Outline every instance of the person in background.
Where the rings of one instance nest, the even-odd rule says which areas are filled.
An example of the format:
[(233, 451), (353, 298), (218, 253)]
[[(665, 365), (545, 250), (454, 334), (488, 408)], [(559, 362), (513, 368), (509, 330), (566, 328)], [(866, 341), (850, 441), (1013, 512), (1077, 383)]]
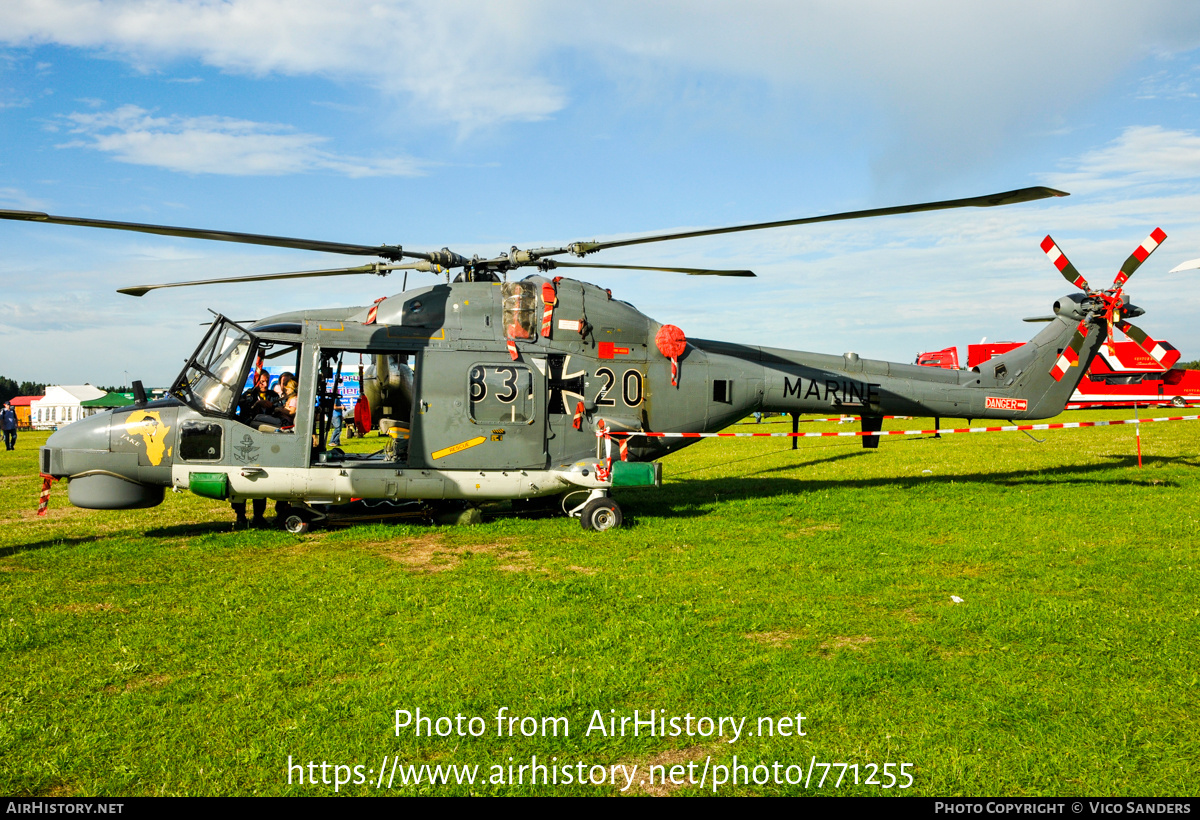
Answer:
[(343, 423), (343, 408), (341, 402), (341, 398), (337, 397), (332, 412), (330, 445), (335, 446), (340, 446)]
[(0, 411), (0, 428), (3, 432), (4, 441), (6, 450), (10, 451), (15, 449), (17, 426), (17, 418), (10, 402), (5, 402), (2, 411)]
[(253, 521), (248, 521), (246, 514), (246, 501), (231, 501), (231, 506), (235, 514), (235, 529), (245, 529), (251, 525), (255, 528), (265, 528), (269, 526), (265, 518), (267, 499), (263, 498), (256, 498), (252, 500), (253, 506)]

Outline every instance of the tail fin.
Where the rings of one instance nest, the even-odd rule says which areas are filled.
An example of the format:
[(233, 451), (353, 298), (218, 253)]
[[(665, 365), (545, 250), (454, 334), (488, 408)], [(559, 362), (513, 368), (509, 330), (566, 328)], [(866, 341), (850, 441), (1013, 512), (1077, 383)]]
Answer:
[[(1023, 409), (1007, 416), (1031, 419), (1052, 417), (1062, 412), (1104, 341), (1107, 332), (1104, 322), (1093, 321), (1091, 316), (1085, 313), (1073, 297), (1067, 297), (1056, 302), (1056, 317), (1029, 342), (979, 365), (979, 372), (993, 378), (999, 391), (1023, 404)], [(1082, 331), (1087, 331), (1081, 341), (1075, 340), (1078, 347), (1076, 356), (1072, 354), (1074, 336)], [(990, 417), (1005, 417), (1003, 413), (988, 412)]]

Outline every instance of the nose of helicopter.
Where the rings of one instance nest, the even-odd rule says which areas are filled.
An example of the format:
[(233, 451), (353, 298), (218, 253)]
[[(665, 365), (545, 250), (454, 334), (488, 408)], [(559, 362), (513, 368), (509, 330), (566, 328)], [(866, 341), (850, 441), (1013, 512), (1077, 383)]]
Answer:
[(97, 414), (70, 424), (52, 434), (40, 451), (39, 465), (44, 475), (68, 479), (68, 498), (74, 506), (95, 509), (132, 509), (152, 507), (162, 502), (164, 491), (163, 475), (169, 476), (170, 454), (165, 441), (169, 428), (156, 413), (135, 410)]

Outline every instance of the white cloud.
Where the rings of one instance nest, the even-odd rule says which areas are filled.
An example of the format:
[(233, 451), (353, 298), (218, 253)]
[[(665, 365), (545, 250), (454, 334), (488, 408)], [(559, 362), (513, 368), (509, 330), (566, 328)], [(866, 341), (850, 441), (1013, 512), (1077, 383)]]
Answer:
[(1165, 69), (1143, 78), (1140, 82), (1137, 94), (1138, 99), (1150, 100), (1161, 99), (1181, 101), (1194, 100), (1198, 96), (1195, 85), (1196, 74), (1194, 67), (1186, 72), (1174, 74)]
[(1080, 193), (1087, 193), (1152, 183), (1200, 179), (1200, 137), (1191, 131), (1167, 129), (1157, 126), (1130, 126), (1119, 137), (1103, 147), (1088, 152), (1065, 163), (1066, 170), (1043, 176), (1046, 184)]
[(22, 190), (12, 187), (0, 187), (0, 205), (10, 209), (25, 210), (40, 210), (46, 206), (42, 201), (29, 196)]
[(543, 120), (566, 106), (571, 89), (563, 88), (561, 66), (585, 57), (591, 66), (633, 93), (623, 96), (657, 107), (686, 104), (677, 82), (682, 75), (695, 80), (694, 104), (730, 107), (728, 88), (709, 96), (711, 80), (730, 79), (762, 83), (785, 92), (784, 108), (795, 109), (798, 92), (816, 115), (836, 119), (850, 109), (869, 109), (902, 131), (901, 144), (931, 145), (941, 164), (964, 161), (1034, 128), (1060, 125), (1075, 104), (1094, 95), (1125, 68), (1146, 57), (1200, 47), (1200, 6), (1188, 0), (1163, 0), (1149, 9), (1124, 2), (1012, 0), (1002, 4), (961, 3), (948, 0), (868, 0), (840, 3), (753, 0), (736, 4), (711, 0), (614, 1), (603, 4), (563, 4), (540, 0), (442, 2), (438, 0), (269, 0), (8, 0), (0, 5), (0, 42), (16, 45), (52, 43), (104, 51), (146, 69), (193, 59), (224, 71), (252, 75), (319, 75), (369, 84), (386, 95), (411, 102), (420, 114), (471, 129), (502, 122)]
[(74, 113), (66, 117), (72, 133), (82, 137), (59, 147), (89, 147), (111, 154), (119, 161), (189, 173), (232, 175), (275, 175), (327, 171), (354, 178), (373, 176), (411, 176), (421, 173), (421, 164), (410, 158), (367, 159), (336, 154), (321, 148), (327, 139), (318, 135), (299, 133), (285, 126), (215, 116), (203, 117), (155, 116), (138, 106), (126, 105), (110, 111), (95, 113)]
[[(0, 333), (24, 333), (29, 332), (94, 330), (112, 326), (114, 317), (111, 311), (97, 312), (91, 294), (77, 291), (73, 292), (33, 297), (25, 301), (0, 303)], [(123, 320), (131, 322), (136, 320), (132, 315), (125, 315)]]
[(617, 63), (634, 58), (629, 71), (655, 77), (645, 66), (675, 66), (767, 82), (786, 92), (786, 104), (794, 108), (796, 91), (809, 105), (805, 114), (832, 122), (852, 120), (856, 136), (862, 137), (864, 120), (874, 119), (880, 132), (889, 134), (874, 167), (880, 181), (896, 176), (910, 182), (977, 166), (1036, 134), (1071, 123), (1074, 115), (1132, 64), (1151, 56), (1200, 47), (1200, 7), (1188, 2), (1157, 2), (1152, 10), (1115, 2), (1053, 2), (962, 3), (933, 0), (834, 3), (756, 2), (749, 5), (683, 1), (651, 4), (622, 3), (614, 15), (611, 2), (596, 13), (589, 40), (605, 42)]
[(98, 0), (6, 0), (0, 7), (0, 42), (19, 46), (52, 43), (100, 50), (123, 57), (144, 69), (179, 60), (195, 59), (224, 71), (253, 75), (321, 75), (368, 83), (387, 94), (404, 94), (429, 113), (468, 128), (487, 123), (542, 119), (563, 106), (563, 91), (537, 73), (535, 61), (555, 34), (539, 29), (535, 3), (408, 3), (349, 0), (335, 4), (320, 0), (236, 0), (229, 2), (138, 0), (105, 3)]

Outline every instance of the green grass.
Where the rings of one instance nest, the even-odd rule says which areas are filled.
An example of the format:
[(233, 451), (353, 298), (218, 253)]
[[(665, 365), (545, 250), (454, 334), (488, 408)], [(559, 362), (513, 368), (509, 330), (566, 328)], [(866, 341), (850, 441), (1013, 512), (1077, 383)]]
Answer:
[[(597, 536), (568, 519), (495, 517), (476, 527), (366, 526), (294, 536), (281, 532), (233, 532), (229, 506), (175, 493), (153, 511), (110, 512), (74, 510), (56, 484), (48, 518), (37, 519), (36, 434), (22, 434), (16, 453), (0, 453), (0, 792), (12, 795), (332, 794), (333, 785), (288, 785), (287, 758), (378, 769), (385, 754), (413, 764), (480, 764), (481, 783), (393, 787), (388, 794), (616, 794), (613, 786), (489, 786), (490, 767), (557, 758), (557, 763), (662, 765), (781, 762), (911, 763), (912, 795), (1186, 795), (1200, 782), (1200, 646), (1196, 501), (1200, 487), (1200, 423), (1143, 425), (1144, 468), (1137, 467), (1132, 426), (1047, 432), (1039, 445), (1019, 433), (883, 440), (879, 451), (864, 451), (856, 439), (809, 439), (793, 452), (787, 439), (711, 440), (666, 459), (664, 488), (622, 493), (626, 527)], [(805, 737), (584, 737), (592, 710), (630, 712), (746, 717), (804, 715)], [(488, 722), (485, 737), (419, 737), (392, 730), (395, 709), (481, 717)], [(495, 715), (502, 706), (511, 716), (568, 717), (569, 737), (495, 737)], [(721, 794), (895, 794), (875, 786), (818, 787), (811, 785), (725, 785)], [(369, 784), (341, 786), (341, 794), (376, 794), (374, 770)], [(1063, 420), (1128, 416), (1115, 412), (1067, 415)], [(686, 785), (659, 790), (681, 795), (712, 791)], [(932, 426), (927, 419), (891, 422), (898, 429)], [(787, 431), (789, 423), (777, 420), (748, 430)], [(805, 424), (802, 430), (845, 430), (833, 424)]]

